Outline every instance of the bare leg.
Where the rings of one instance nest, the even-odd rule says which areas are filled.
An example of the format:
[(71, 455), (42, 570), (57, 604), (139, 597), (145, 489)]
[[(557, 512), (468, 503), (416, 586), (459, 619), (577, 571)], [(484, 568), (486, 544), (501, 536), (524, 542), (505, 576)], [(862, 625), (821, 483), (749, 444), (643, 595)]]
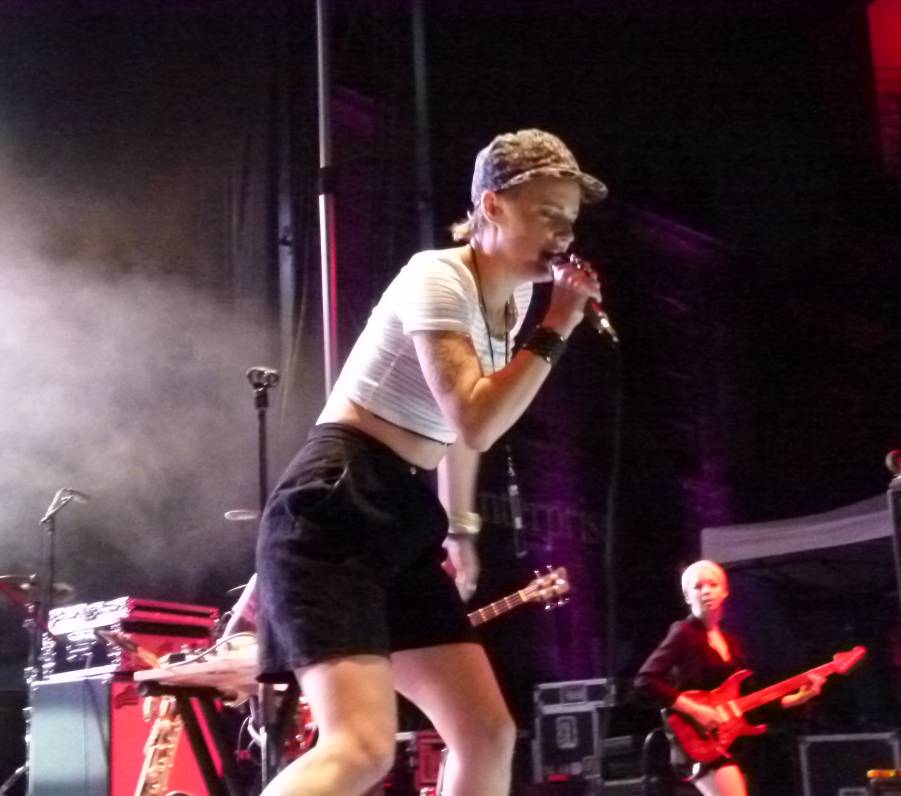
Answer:
[(747, 792), (744, 775), (738, 765), (730, 764), (717, 769), (711, 770), (698, 779), (694, 783), (704, 796), (747, 796)]
[(392, 766), (395, 754), (396, 704), (391, 665), (387, 658), (370, 655), (357, 655), (313, 665), (295, 672), (318, 726), (319, 736), (316, 745), (284, 769), (264, 790), (263, 796), (359, 796), (377, 784)]
[(480, 645), (467, 643), (446, 645), (394, 653), (392, 659), (397, 689), (421, 709), (430, 720), (448, 748), (447, 763), (444, 774), (443, 796), (507, 796), (510, 790), (511, 764), (515, 735), (515, 728), (484, 651)]

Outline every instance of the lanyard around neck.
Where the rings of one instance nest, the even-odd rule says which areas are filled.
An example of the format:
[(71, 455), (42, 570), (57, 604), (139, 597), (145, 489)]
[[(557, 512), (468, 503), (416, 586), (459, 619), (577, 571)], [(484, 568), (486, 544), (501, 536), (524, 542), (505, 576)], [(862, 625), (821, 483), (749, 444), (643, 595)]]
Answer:
[[(492, 337), (484, 295), (482, 287), (481, 276), (475, 248), (469, 244), (477, 290), (480, 312), (484, 323), (493, 371), (497, 372), (497, 366), (495, 360)], [(509, 328), (510, 306), (509, 298), (504, 307), (504, 366), (510, 363), (510, 332)]]
[[(525, 543), (523, 514), (518, 481), (514, 465), (511, 441), (507, 438), (504, 445), (506, 457), (507, 489), (512, 527), (514, 531), (514, 550), (517, 557), (524, 557), (528, 551)], [(485, 328), (493, 372), (497, 372), (491, 333), (476, 254), (474, 247), (470, 244), (470, 249), (478, 296), (480, 310)], [(510, 303), (508, 298), (504, 310), (504, 367), (510, 362)]]

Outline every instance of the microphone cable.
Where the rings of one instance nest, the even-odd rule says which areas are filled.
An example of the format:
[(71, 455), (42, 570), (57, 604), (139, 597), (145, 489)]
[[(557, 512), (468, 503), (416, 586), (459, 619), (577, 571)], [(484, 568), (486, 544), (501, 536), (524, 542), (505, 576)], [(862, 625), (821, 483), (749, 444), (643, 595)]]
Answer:
[(612, 352), (614, 390), (611, 432), (609, 481), (605, 505), (603, 557), (604, 599), (605, 606), (603, 671), (613, 689), (614, 705), (599, 711), (598, 734), (600, 775), (599, 794), (603, 796), (606, 778), (603, 773), (604, 745), (609, 733), (613, 710), (618, 700), (615, 672), (618, 618), (617, 607), (618, 592), (616, 583), (617, 531), (618, 501), (622, 467), (624, 412), (624, 376), (622, 348), (618, 343), (609, 347)]

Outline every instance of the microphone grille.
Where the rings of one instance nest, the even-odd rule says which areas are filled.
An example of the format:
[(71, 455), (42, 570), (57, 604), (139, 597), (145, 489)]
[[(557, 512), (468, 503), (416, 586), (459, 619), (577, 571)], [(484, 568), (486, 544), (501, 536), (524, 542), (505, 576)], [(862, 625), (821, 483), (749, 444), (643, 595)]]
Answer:
[(897, 475), (901, 474), (901, 449), (896, 449), (891, 451), (886, 455), (885, 460), (886, 467), (893, 475)]

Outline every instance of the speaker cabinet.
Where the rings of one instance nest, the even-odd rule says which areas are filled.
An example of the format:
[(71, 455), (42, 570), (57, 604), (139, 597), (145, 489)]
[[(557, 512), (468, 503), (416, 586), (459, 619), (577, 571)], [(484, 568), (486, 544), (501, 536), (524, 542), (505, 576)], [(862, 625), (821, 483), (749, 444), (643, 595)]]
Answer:
[[(25, 761), (25, 728), (23, 711), (26, 697), (24, 690), (10, 690), (0, 689), (0, 786), (1, 788)], [(9, 796), (23, 796), (25, 778), (23, 777), (14, 785), (10, 785), (8, 790)]]
[[(31, 740), (29, 748), (29, 775), (28, 796), (134, 796), (144, 759), (144, 746), (152, 727), (152, 721), (143, 720), (142, 699), (131, 679), (119, 679), (112, 674), (98, 677), (57, 681), (50, 680), (33, 683), (31, 690)], [(181, 791), (192, 796), (207, 796), (208, 793), (190, 747), (186, 733), (182, 732), (166, 791)]]
[(881, 733), (867, 733), (799, 736), (798, 743), (804, 796), (850, 796), (854, 795), (867, 796), (867, 770), (872, 769), (901, 769), (901, 754), (898, 734), (893, 732)]

